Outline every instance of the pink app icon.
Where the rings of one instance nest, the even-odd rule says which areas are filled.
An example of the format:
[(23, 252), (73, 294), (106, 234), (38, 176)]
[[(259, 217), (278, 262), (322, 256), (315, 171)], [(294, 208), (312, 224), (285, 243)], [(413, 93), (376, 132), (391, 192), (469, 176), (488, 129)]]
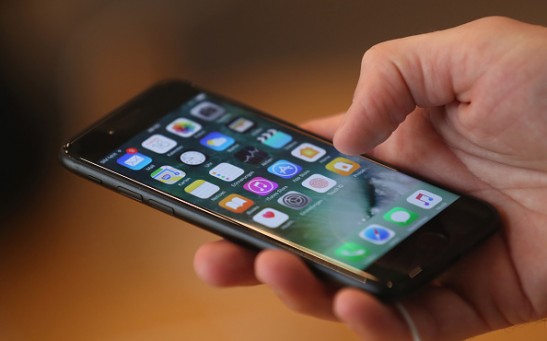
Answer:
[(244, 184), (243, 188), (248, 191), (257, 194), (261, 196), (266, 196), (277, 188), (278, 184), (274, 182), (261, 177), (255, 177), (248, 182)]

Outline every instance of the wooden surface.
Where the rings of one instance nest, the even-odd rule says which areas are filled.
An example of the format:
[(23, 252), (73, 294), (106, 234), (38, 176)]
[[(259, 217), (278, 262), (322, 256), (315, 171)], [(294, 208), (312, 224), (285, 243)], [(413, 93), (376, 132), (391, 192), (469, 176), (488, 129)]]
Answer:
[[(0, 237), (0, 340), (349, 340), (357, 340), (344, 326), (299, 315), (288, 310), (264, 287), (225, 289), (210, 288), (197, 279), (192, 268), (193, 253), (199, 245), (216, 237), (188, 224), (128, 199), (69, 173), (56, 163), (56, 150), (51, 150), (50, 166), (35, 194), (9, 223), (12, 231)], [(63, 136), (55, 137), (60, 141), (90, 123), (159, 79), (177, 77), (191, 79), (204, 86), (296, 123), (344, 110), (350, 103), (354, 85), (357, 80), (361, 55), (366, 46), (339, 51), (323, 47), (310, 50), (286, 47), (283, 53), (273, 54), (267, 43), (257, 41), (258, 47), (240, 53), (220, 51), (206, 44), (215, 44), (211, 33), (192, 31), (193, 26), (179, 26), (179, 17), (190, 20), (191, 16), (175, 6), (177, 11), (158, 6), (149, 11), (145, 5), (109, 5), (76, 23), (74, 3), (55, 1), (67, 7), (66, 12), (45, 11), (57, 19), (51, 31), (65, 40), (58, 44), (54, 82), (62, 114)], [(476, 341), (511, 340), (546, 340), (547, 326), (544, 321), (476, 337)], [(34, 1), (30, 8), (43, 10), (44, 6)], [(206, 19), (211, 19), (207, 13), (197, 11)], [(336, 34), (328, 38), (323, 30), (325, 39), (336, 40)], [(366, 41), (385, 39), (380, 35)], [(306, 40), (302, 35), (293, 45)], [(220, 23), (227, 25), (233, 21), (226, 19)], [(325, 13), (317, 22), (330, 17)], [(229, 10), (219, 4), (218, 11)], [(394, 36), (401, 32), (387, 30)], [(461, 17), (461, 20), (483, 12)]]

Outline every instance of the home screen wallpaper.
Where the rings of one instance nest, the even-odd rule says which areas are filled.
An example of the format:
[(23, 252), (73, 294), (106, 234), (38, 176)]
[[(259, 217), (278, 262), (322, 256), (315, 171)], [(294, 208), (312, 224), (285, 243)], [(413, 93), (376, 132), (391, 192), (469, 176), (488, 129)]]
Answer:
[(364, 269), (457, 199), (457, 195), (413, 178), (364, 158), (344, 155), (336, 151), (333, 146), (273, 121), (250, 110), (207, 94), (201, 93), (100, 160), (103, 166), (179, 198), (264, 232), (276, 238), (300, 245), (306, 251), (329, 258), (355, 272)]

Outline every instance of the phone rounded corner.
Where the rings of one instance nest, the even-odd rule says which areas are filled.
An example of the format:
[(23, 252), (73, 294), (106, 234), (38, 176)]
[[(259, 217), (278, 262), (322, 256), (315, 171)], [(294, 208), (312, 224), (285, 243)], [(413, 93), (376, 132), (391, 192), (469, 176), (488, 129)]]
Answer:
[(71, 167), (74, 163), (73, 157), (71, 155), (69, 150), (71, 146), (70, 142), (67, 142), (62, 145), (59, 149), (57, 155), (58, 160), (64, 167), (69, 168), (73, 168)]

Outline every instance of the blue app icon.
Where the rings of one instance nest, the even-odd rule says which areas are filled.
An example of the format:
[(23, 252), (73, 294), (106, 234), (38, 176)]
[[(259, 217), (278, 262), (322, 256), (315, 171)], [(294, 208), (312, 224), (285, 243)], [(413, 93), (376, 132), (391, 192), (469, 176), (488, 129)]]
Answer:
[(278, 149), (281, 148), (287, 144), (292, 140), (292, 136), (281, 131), (274, 129), (269, 129), (264, 132), (258, 136), (257, 140), (266, 145), (270, 147)]
[(286, 160), (278, 160), (266, 170), (270, 173), (276, 175), (285, 179), (289, 179), (292, 178), (302, 171), (302, 168), (298, 165), (293, 163)]
[(117, 159), (117, 163), (132, 170), (140, 170), (152, 162), (152, 159), (149, 157), (137, 152), (132, 153), (127, 153), (121, 157)]
[(222, 151), (226, 149), (230, 146), (235, 143), (235, 140), (231, 137), (223, 134), (219, 132), (211, 132), (201, 139), (200, 142), (205, 147), (212, 149), (216, 151)]
[(384, 244), (394, 237), (395, 233), (389, 229), (379, 225), (374, 224), (370, 225), (360, 232), (359, 236), (364, 239), (375, 244)]

